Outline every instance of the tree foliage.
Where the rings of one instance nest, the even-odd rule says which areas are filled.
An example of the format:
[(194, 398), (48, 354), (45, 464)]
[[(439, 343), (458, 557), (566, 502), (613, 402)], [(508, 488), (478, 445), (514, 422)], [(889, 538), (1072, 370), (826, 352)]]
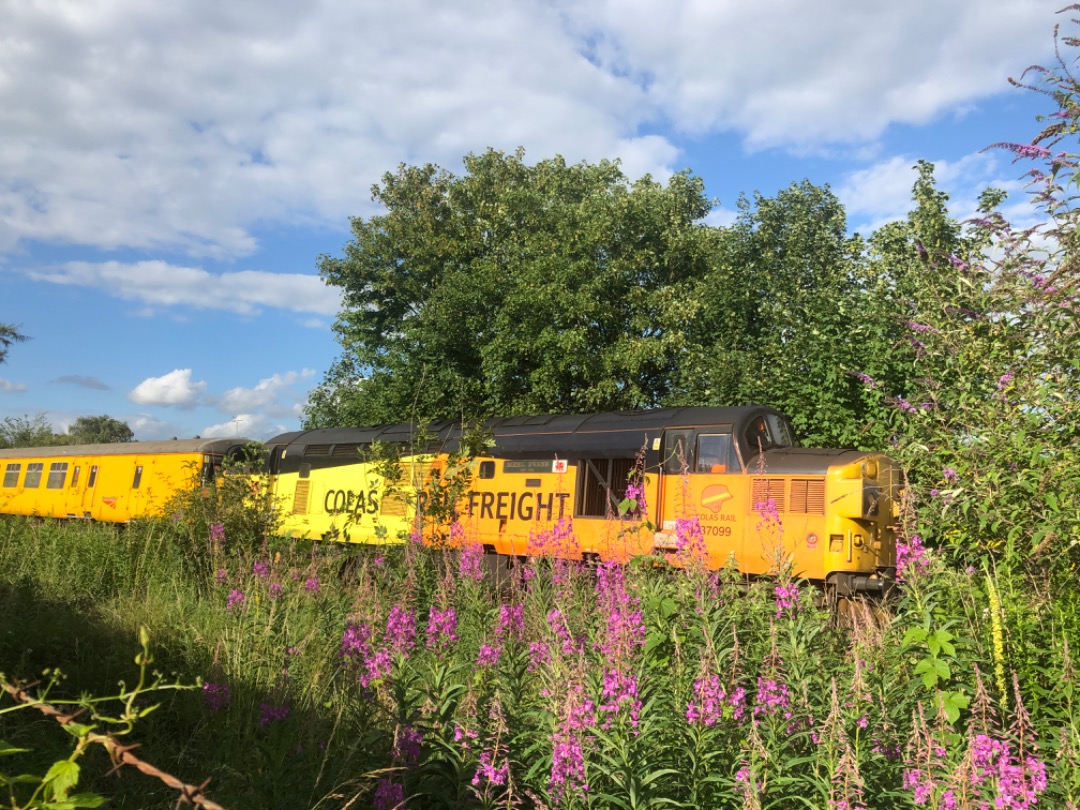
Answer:
[(66, 443), (64, 436), (56, 434), (44, 414), (38, 414), (33, 417), (26, 415), (19, 417), (6, 417), (0, 424), (0, 448), (42, 447), (62, 444)]
[(69, 443), (76, 444), (118, 443), (132, 441), (134, 435), (132, 430), (126, 423), (107, 415), (79, 417), (68, 427), (68, 435)]
[(15, 343), (24, 341), (28, 339), (25, 335), (19, 332), (16, 326), (0, 323), (0, 364), (5, 361), (9, 348)]
[(353, 236), (342, 257), (321, 257), (323, 279), (343, 290), (344, 306), (335, 327), (344, 351), (308, 404), (306, 419), (309, 425), (403, 421), (415, 416), (444, 417), (649, 407), (664, 401), (685, 340), (685, 330), (697, 307), (692, 291), (707, 269), (709, 234), (699, 222), (710, 209), (699, 179), (677, 173), (664, 186), (647, 177), (630, 184), (615, 162), (569, 165), (559, 157), (527, 166), (520, 150), (512, 156), (492, 150), (465, 158), (467, 174), (459, 178), (434, 166), (401, 167), (373, 189), (373, 198), (385, 207), (386, 214), (352, 221)]

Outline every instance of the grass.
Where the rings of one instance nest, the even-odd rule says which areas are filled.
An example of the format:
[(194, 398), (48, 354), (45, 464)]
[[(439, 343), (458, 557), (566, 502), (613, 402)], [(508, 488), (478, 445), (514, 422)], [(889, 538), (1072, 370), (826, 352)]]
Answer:
[[(977, 807), (983, 801), (1068, 808), (1080, 800), (1075, 672), (1067, 640), (1080, 638), (1076, 594), (1017, 573), (950, 569), (932, 555), (887, 610), (854, 610), (845, 622), (824, 606), (814, 588), (787, 579), (754, 583), (749, 589), (724, 574), (641, 562), (624, 568), (590, 567), (534, 558), (496, 587), (472, 551), (443, 551), (412, 545), (372, 548), (261, 542), (228, 529), (221, 547), (187, 522), (150, 521), (125, 528), (4, 518), (0, 533), (0, 667), (8, 678), (32, 679), (56, 666), (66, 674), (52, 696), (109, 695), (137, 676), (138, 627), (149, 628), (155, 670), (199, 687), (151, 696), (161, 707), (138, 722), (133, 734), (143, 758), (191, 783), (212, 778), (207, 795), (229, 808), (391, 807), (404, 796), (410, 807)], [(0, 714), (0, 739), (33, 751), (6, 759), (0, 772), (42, 772), (70, 751), (70, 739), (50, 723), (22, 711)], [(109, 796), (111, 807), (174, 807), (175, 793), (127, 767), (113, 776), (102, 752), (85, 759), (79, 788)], [(192, 555), (192, 537), (201, 533), (206, 547)], [(990, 583), (1001, 607), (991, 609)]]

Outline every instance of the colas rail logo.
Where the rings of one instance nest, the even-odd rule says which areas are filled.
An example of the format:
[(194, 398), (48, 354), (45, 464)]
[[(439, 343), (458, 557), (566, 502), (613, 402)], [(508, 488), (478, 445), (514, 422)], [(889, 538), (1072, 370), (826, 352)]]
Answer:
[(712, 513), (716, 513), (722, 510), (725, 503), (734, 497), (726, 486), (721, 484), (714, 484), (706, 487), (701, 491), (700, 502), (702, 507)]

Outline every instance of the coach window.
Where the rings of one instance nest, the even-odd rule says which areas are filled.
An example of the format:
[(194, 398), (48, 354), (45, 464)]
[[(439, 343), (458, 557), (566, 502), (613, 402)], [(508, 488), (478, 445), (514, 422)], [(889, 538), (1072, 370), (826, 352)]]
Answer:
[(70, 488), (75, 488), (77, 485), (80, 477), (81, 467), (80, 465), (76, 465), (74, 468), (70, 485)]
[(21, 470), (21, 463), (8, 463), (6, 466), (3, 484), (3, 488), (12, 488), (17, 487), (19, 474)]
[(50, 464), (50, 468), (46, 486), (47, 489), (62, 489), (64, 485), (69, 464), (66, 462), (55, 462)]
[(140, 485), (143, 469), (142, 465), (137, 465), (135, 469), (134, 480), (133, 478), (132, 489), (138, 489)]
[(98, 465), (92, 465), (90, 469), (87, 485), (88, 489), (92, 489), (95, 485), (98, 472)]
[(697, 445), (697, 462), (695, 471), (699, 473), (733, 473), (741, 471), (734, 452), (730, 434), (703, 434), (698, 436)]
[(38, 488), (43, 474), (44, 463), (28, 463), (24, 483), (24, 489)]

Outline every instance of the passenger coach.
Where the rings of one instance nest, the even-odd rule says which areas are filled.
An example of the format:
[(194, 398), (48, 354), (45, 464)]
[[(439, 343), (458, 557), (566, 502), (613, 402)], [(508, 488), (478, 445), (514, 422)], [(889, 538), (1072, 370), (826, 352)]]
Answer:
[(139, 442), (9, 449), (0, 450), (0, 468), (4, 473), (0, 488), (0, 513), (62, 518), (84, 518), (102, 521), (125, 522), (133, 518), (158, 514), (176, 493), (196, 482), (212, 480), (224, 461), (242, 458), (247, 439), (195, 439), (154, 442)]

